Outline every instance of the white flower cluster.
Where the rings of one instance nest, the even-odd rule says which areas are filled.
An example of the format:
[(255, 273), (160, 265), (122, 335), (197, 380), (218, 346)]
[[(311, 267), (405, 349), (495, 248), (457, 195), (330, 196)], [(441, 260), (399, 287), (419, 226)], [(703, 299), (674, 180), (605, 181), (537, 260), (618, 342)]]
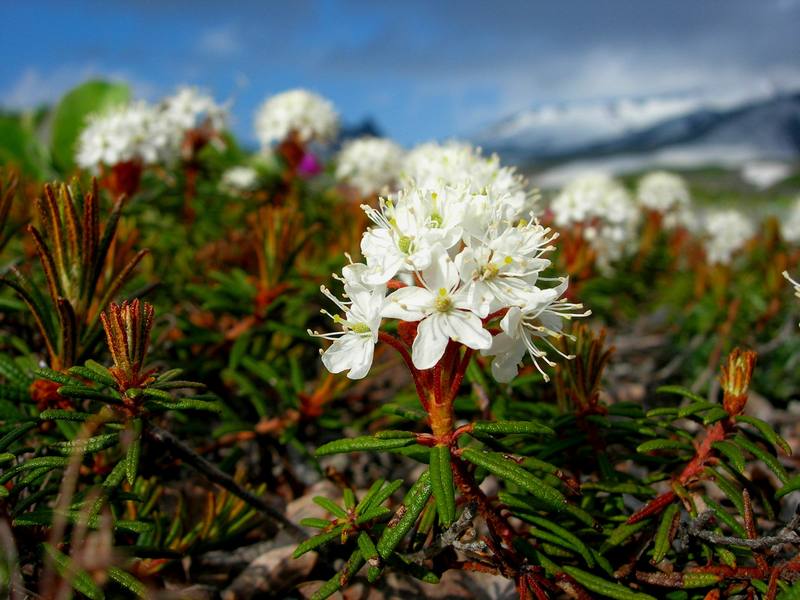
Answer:
[(259, 175), (257, 171), (251, 167), (245, 166), (236, 166), (228, 169), (222, 174), (220, 185), (222, 189), (233, 192), (249, 192), (254, 190), (258, 187), (259, 181)]
[(506, 197), (505, 205), (518, 214), (533, 209), (533, 197), (528, 190), (524, 179), (511, 167), (501, 166), (498, 155), (483, 156), (481, 150), (468, 144), (452, 141), (443, 144), (433, 143), (424, 143), (414, 148), (407, 154), (403, 168), (404, 177), (419, 187), (433, 189), (443, 186), (468, 186), (468, 190), (475, 194), (482, 193)]
[(580, 223), (584, 238), (596, 252), (598, 264), (601, 268), (609, 268), (611, 263), (622, 258), (635, 239), (641, 215), (636, 204), (622, 185), (608, 175), (600, 173), (588, 173), (577, 178), (565, 186), (550, 205), (556, 226), (563, 229)]
[(641, 205), (646, 208), (664, 215), (664, 227), (672, 228), (690, 221), (690, 212), (691, 198), (688, 187), (683, 178), (678, 175), (663, 171), (656, 171), (643, 175), (638, 184), (637, 197)]
[(373, 137), (362, 137), (345, 143), (337, 158), (336, 178), (354, 187), (363, 195), (368, 195), (381, 192), (384, 188), (396, 182), (402, 166), (403, 156), (403, 149), (391, 140)]
[(145, 164), (151, 164), (159, 162), (165, 154), (166, 139), (160, 130), (157, 114), (154, 108), (143, 102), (137, 102), (126, 106), (113, 108), (103, 113), (90, 116), (86, 127), (81, 133), (78, 141), (76, 159), (78, 166), (95, 171), (100, 165), (112, 166), (119, 163), (137, 160)]
[[(350, 264), (342, 272), (345, 300), (339, 300), (323, 287), (323, 292), (345, 313), (331, 317), (342, 331), (324, 334), (308, 332), (334, 341), (322, 355), (323, 364), (332, 372), (348, 371), (353, 380), (367, 375), (383, 318), (418, 323), (410, 354), (415, 369), (431, 369), (441, 360), (450, 340), (492, 357), (492, 373), (498, 381), (507, 382), (514, 378), (526, 352), (544, 375), (540, 362), (552, 365), (540, 343), (553, 348), (548, 338), (560, 337), (563, 320), (588, 313), (579, 313), (582, 307), (563, 298), (568, 280), (541, 278), (540, 273), (551, 264), (546, 257), (557, 234), (539, 224), (531, 214), (520, 214), (509, 194), (497, 195), (487, 189), (475, 194), (466, 182), (460, 186), (408, 187), (389, 199), (382, 199), (378, 209), (362, 206), (375, 225), (365, 232), (360, 246), (366, 262)], [(488, 322), (500, 318), (499, 331), (490, 332)], [(554, 287), (544, 287), (541, 283), (555, 283)], [(398, 288), (388, 294), (388, 288)]]
[(170, 163), (177, 159), (186, 133), (207, 123), (217, 132), (225, 126), (226, 111), (209, 96), (202, 94), (194, 88), (181, 88), (174, 96), (166, 98), (156, 107), (141, 101), (89, 116), (86, 128), (82, 131), (78, 141), (76, 161), (83, 168), (95, 170), (101, 165), (111, 166), (123, 162), (138, 160), (143, 164)]
[(743, 248), (746, 243), (755, 235), (755, 228), (750, 219), (736, 209), (728, 209), (708, 213), (703, 220), (704, 246), (708, 263), (724, 265), (730, 264), (736, 252)]
[(780, 222), (781, 235), (784, 240), (792, 244), (796, 244), (800, 243), (800, 196), (792, 204), (784, 218)]
[(332, 140), (337, 135), (339, 127), (338, 115), (332, 103), (317, 94), (301, 89), (295, 89), (278, 94), (267, 99), (258, 110), (255, 121), (256, 134), (263, 148), (267, 148), (273, 144), (285, 140), (291, 132), (298, 136), (300, 142)]

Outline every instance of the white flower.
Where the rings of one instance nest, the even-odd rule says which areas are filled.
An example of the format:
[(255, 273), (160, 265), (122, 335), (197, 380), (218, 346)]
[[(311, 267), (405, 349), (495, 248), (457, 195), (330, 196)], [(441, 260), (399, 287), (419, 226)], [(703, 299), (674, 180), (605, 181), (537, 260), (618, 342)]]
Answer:
[(236, 192), (247, 192), (252, 191), (258, 187), (259, 177), (258, 172), (251, 167), (243, 166), (236, 166), (228, 169), (222, 175), (220, 184), (222, 188)]
[(755, 235), (755, 229), (751, 221), (744, 215), (736, 209), (714, 211), (706, 215), (703, 225), (705, 235), (704, 244), (707, 259), (709, 263), (726, 265), (731, 262), (735, 253), (744, 247), (747, 241)]
[(402, 270), (411, 272), (426, 269), (430, 263), (432, 250), (437, 245), (447, 250), (459, 242), (462, 236), (462, 221), (464, 198), (463, 191), (447, 188), (432, 190), (413, 188), (400, 192), (391, 199), (380, 199), (379, 211), (367, 205), (361, 206), (376, 226), (369, 229), (362, 238), (361, 249), (371, 273), (366, 277), (372, 284), (385, 283)]
[(669, 229), (685, 224), (691, 220), (691, 198), (688, 187), (684, 179), (678, 175), (663, 171), (656, 171), (647, 174), (640, 179), (637, 192), (637, 197), (641, 205), (646, 208), (664, 215), (664, 226)]
[(404, 162), (403, 175), (417, 186), (425, 188), (434, 188), (442, 186), (461, 187), (467, 186), (469, 192), (503, 199), (504, 216), (509, 219), (518, 218), (533, 208), (533, 196), (526, 188), (525, 181), (512, 168), (502, 166), (497, 155), (484, 157), (480, 150), (468, 144), (451, 141), (444, 144), (428, 143), (417, 146), (408, 153)]
[(258, 110), (255, 123), (256, 134), (263, 148), (266, 149), (274, 143), (282, 141), (291, 133), (296, 134), (301, 142), (332, 140), (338, 132), (338, 116), (332, 104), (321, 96), (302, 89), (295, 89), (274, 96), (266, 100)]
[(189, 87), (182, 87), (175, 94), (164, 99), (158, 106), (156, 110), (156, 119), (154, 123), (154, 135), (160, 136), (162, 149), (161, 161), (168, 163), (178, 160), (186, 135), (190, 131), (202, 128), (209, 128), (215, 132), (220, 132), (225, 126), (227, 118), (227, 109), (217, 104), (211, 96), (201, 93), (197, 88)]
[(403, 150), (391, 140), (372, 137), (364, 137), (346, 142), (338, 155), (336, 171), (336, 178), (354, 187), (363, 195), (378, 193), (385, 187), (390, 185), (396, 181), (399, 175), (403, 158)]
[(473, 349), (488, 349), (492, 342), (492, 336), (483, 326), (480, 318), (471, 312), (465, 288), (461, 287), (457, 268), (447, 253), (439, 247), (434, 251), (431, 265), (418, 275), (423, 287), (410, 286), (399, 289), (388, 296), (383, 311), (383, 317), (401, 319), (405, 321), (419, 321), (417, 334), (412, 345), (412, 360), (415, 367), (422, 370), (431, 368), (441, 359), (450, 339)]
[(575, 224), (582, 224), (584, 238), (596, 252), (599, 266), (603, 269), (609, 269), (611, 263), (622, 258), (634, 242), (640, 217), (640, 213), (635, 203), (622, 185), (603, 173), (590, 173), (579, 177), (568, 184), (551, 203), (555, 224), (562, 229)]
[(373, 362), (375, 344), (378, 340), (382, 309), (384, 305), (386, 292), (385, 286), (366, 286), (361, 276), (365, 266), (360, 264), (351, 264), (343, 270), (343, 278), (346, 301), (340, 300), (322, 285), (321, 291), (344, 312), (344, 317), (322, 311), (342, 327), (342, 331), (322, 334), (308, 330), (310, 335), (334, 341), (322, 354), (322, 362), (330, 372), (337, 373), (348, 370), (347, 378), (360, 379), (366, 376)]
[(79, 166), (94, 171), (101, 165), (111, 166), (128, 161), (140, 161), (144, 164), (157, 163), (164, 151), (165, 140), (157, 132), (158, 115), (154, 108), (143, 102), (137, 102), (124, 106), (116, 107), (101, 113), (90, 115), (86, 127), (80, 134), (77, 145), (76, 160)]
[(225, 127), (227, 119), (227, 109), (217, 104), (212, 97), (201, 92), (195, 87), (182, 87), (172, 96), (165, 98), (161, 104), (161, 110), (163, 117), (178, 130), (182, 132), (201, 127), (206, 124), (210, 125), (213, 130), (220, 131)]
[(781, 219), (780, 226), (781, 234), (784, 240), (792, 244), (796, 244), (800, 243), (800, 197), (798, 197), (791, 206), (785, 218)]
[(540, 365), (540, 360), (552, 367), (554, 363), (547, 358), (547, 351), (537, 346), (536, 340), (542, 340), (552, 349), (566, 358), (570, 359), (551, 343), (548, 338), (559, 338), (562, 334), (563, 320), (588, 315), (591, 311), (579, 312), (583, 305), (571, 303), (562, 298), (568, 284), (567, 279), (563, 279), (557, 287), (541, 290), (535, 288), (527, 297), (524, 305), (511, 307), (501, 321), (501, 332), (494, 336), (491, 348), (482, 351), (483, 355), (493, 356), (491, 367), (494, 378), (500, 382), (510, 382), (518, 373), (519, 366), (526, 352), (530, 355), (534, 365), (547, 382), (549, 378)]
[(540, 272), (550, 265), (550, 261), (541, 256), (554, 248), (549, 244), (557, 236), (536, 222), (507, 228), (495, 237), (483, 243), (472, 243), (457, 255), (455, 261), (465, 288), (464, 292), (471, 310), (482, 318), (505, 307), (522, 304), (527, 296), (535, 287)]

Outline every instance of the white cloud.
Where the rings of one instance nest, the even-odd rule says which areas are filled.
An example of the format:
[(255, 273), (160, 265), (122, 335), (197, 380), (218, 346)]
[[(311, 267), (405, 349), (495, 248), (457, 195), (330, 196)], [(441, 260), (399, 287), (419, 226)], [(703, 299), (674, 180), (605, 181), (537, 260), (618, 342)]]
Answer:
[(203, 53), (218, 58), (229, 58), (240, 54), (243, 49), (238, 32), (231, 24), (213, 29), (207, 30), (200, 36), (198, 43), (198, 49)]

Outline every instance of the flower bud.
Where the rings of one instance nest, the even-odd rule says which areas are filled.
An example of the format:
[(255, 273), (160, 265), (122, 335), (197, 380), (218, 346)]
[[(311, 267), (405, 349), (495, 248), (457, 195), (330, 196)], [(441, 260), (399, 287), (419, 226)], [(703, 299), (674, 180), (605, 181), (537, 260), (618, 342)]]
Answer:
[(724, 393), (723, 402), (724, 409), (732, 416), (740, 414), (743, 410), (747, 400), (748, 389), (756, 359), (756, 352), (736, 348), (729, 354), (727, 363), (721, 367), (720, 383)]

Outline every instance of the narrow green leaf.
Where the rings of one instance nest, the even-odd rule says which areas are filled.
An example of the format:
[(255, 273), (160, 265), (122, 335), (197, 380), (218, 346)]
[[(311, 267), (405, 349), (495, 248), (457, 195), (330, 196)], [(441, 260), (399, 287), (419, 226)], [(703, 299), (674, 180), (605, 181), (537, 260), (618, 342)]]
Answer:
[(789, 481), (788, 475), (785, 469), (778, 459), (767, 451), (763, 449), (743, 436), (737, 434), (735, 441), (738, 445), (742, 447), (766, 465), (784, 485)]
[(300, 525), (304, 527), (310, 527), (318, 529), (327, 529), (331, 524), (331, 522), (325, 519), (308, 517), (300, 520)]
[(295, 559), (310, 551), (315, 549), (339, 537), (345, 525), (340, 525), (329, 531), (312, 537), (298, 545), (293, 554)]
[(683, 387), (675, 385), (668, 385), (666, 386), (662, 386), (656, 389), (656, 392), (661, 393), (679, 395), (687, 398), (695, 402), (704, 403), (708, 401), (693, 392)]
[(572, 566), (564, 566), (563, 570), (585, 588), (593, 592), (602, 596), (613, 598), (617, 600), (655, 600), (654, 597), (648, 594), (637, 592), (619, 583), (609, 581), (591, 574)]
[(725, 457), (738, 472), (743, 473), (745, 466), (745, 458), (740, 448), (732, 442), (728, 441), (721, 441), (712, 443), (712, 447)]
[(340, 507), (334, 502), (328, 498), (321, 496), (315, 496), (312, 500), (313, 502), (334, 516), (343, 519), (347, 519), (348, 516), (346, 511)]
[(656, 439), (654, 440), (650, 440), (639, 445), (636, 449), (637, 452), (643, 454), (654, 451), (671, 450), (692, 450), (691, 444), (683, 441), (672, 439)]
[(341, 572), (336, 574), (318, 590), (311, 596), (311, 600), (325, 600), (347, 584), (363, 565), (365, 561), (363, 557), (360, 549), (356, 549), (348, 560)]
[(432, 493), (432, 488), (429, 471), (425, 471), (405, 496), (403, 503), (403, 510), (399, 510), (398, 514), (402, 514), (397, 523), (390, 523), (384, 530), (378, 542), (377, 548), (380, 555), (384, 560), (391, 554), (403, 538), (410, 530), (425, 507)]
[(62, 454), (69, 454), (76, 452), (93, 453), (108, 448), (117, 444), (119, 440), (119, 433), (110, 433), (96, 436), (86, 439), (81, 439), (55, 443), (51, 447), (56, 451)]
[(529, 515), (524, 519), (538, 526), (548, 530), (560, 538), (560, 544), (565, 547), (578, 552), (584, 560), (589, 568), (594, 567), (594, 559), (588, 546), (577, 536), (568, 530), (549, 519), (533, 515)]
[(762, 436), (771, 444), (780, 448), (787, 456), (792, 454), (791, 446), (767, 423), (759, 419), (745, 415), (738, 415), (735, 419), (737, 423), (745, 423), (750, 425), (757, 429)]
[(436, 445), (430, 449), (430, 475), (434, 498), (442, 525), (448, 528), (455, 518), (456, 505), (455, 500), (455, 488), (450, 460), (450, 447), (442, 445)]
[(142, 420), (138, 418), (131, 420), (131, 429), (133, 437), (127, 449), (126, 456), (126, 477), (129, 484), (133, 485), (137, 475), (141, 447)]
[(775, 498), (779, 499), (794, 491), (800, 490), (800, 475), (795, 475), (788, 480), (775, 494)]
[(653, 563), (657, 564), (665, 558), (670, 549), (676, 526), (676, 520), (679, 516), (679, 504), (673, 503), (667, 507), (662, 516), (655, 537), (655, 544), (653, 552)]
[(370, 436), (365, 436), (354, 438), (337, 440), (323, 445), (316, 450), (315, 456), (323, 456), (341, 453), (358, 452), (381, 451), (404, 447), (414, 442), (413, 439), (401, 438), (403, 439), (381, 439)]
[(500, 454), (483, 451), (472, 448), (464, 448), (461, 456), (466, 460), (487, 470), (502, 480), (515, 484), (523, 489), (545, 504), (556, 510), (563, 510), (568, 502), (561, 492), (549, 486), (513, 461), (507, 459)]
[(145, 585), (139, 580), (129, 573), (117, 567), (112, 566), (107, 568), (106, 572), (111, 579), (130, 592), (140, 598), (145, 599), (149, 597), (148, 591)]
[(46, 543), (43, 546), (47, 554), (52, 560), (58, 573), (64, 580), (68, 581), (74, 589), (92, 600), (101, 600), (105, 597), (102, 591), (87, 572), (76, 567), (70, 557), (64, 554), (51, 545)]
[(540, 435), (554, 435), (555, 433), (551, 428), (535, 421), (480, 421), (473, 424), (473, 433), (496, 434), (517, 434)]

